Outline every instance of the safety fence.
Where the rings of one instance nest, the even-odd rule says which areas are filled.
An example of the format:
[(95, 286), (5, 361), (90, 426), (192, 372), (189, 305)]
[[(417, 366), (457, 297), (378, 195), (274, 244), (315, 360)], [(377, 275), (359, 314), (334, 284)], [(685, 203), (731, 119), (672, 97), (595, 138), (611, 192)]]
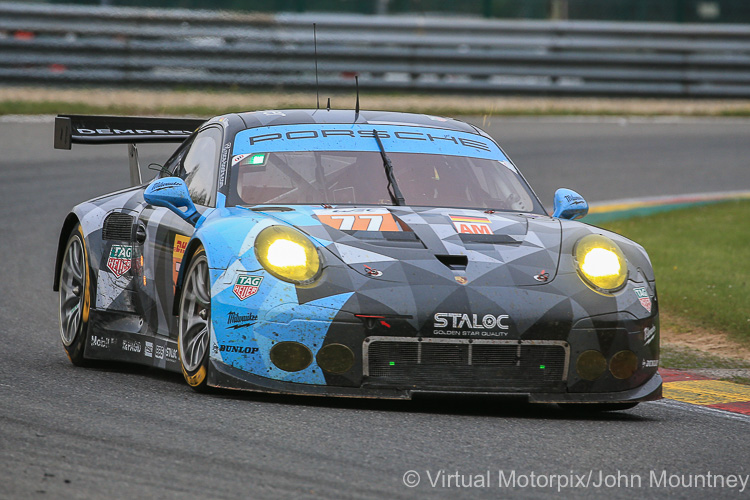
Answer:
[(368, 90), (502, 94), (710, 97), (750, 97), (750, 25), (720, 25), (546, 21), (507, 21), (472, 18), (453, 18), (314, 14), (234, 14), (206, 11), (72, 6), (22, 3), (0, 3), (0, 83), (11, 84), (99, 85), (131, 87), (178, 87), (300, 90), (316, 86), (313, 22), (317, 27), (318, 78), (321, 89), (352, 89), (354, 75), (359, 75), (360, 88)]
[(553, 19), (656, 22), (750, 23), (750, 3), (745, 0), (517, 0), (46, 0), (48, 3), (171, 8), (205, 9), (262, 12), (299, 12), (410, 15), (470, 15), (488, 18), (519, 19)]

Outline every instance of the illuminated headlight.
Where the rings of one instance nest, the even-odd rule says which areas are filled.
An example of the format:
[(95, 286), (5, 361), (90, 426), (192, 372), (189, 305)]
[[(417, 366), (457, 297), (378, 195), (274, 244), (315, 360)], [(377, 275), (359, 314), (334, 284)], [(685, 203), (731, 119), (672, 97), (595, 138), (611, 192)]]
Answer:
[(589, 235), (580, 239), (576, 244), (574, 252), (579, 274), (586, 283), (596, 290), (603, 292), (612, 292), (622, 287), (627, 277), (627, 265), (624, 255), (616, 243), (603, 235)]
[(317, 250), (310, 240), (299, 231), (285, 226), (270, 226), (259, 233), (255, 243), (255, 253), (260, 264), (272, 275), (284, 281), (301, 284), (308, 283), (318, 276), (320, 268), (320, 262)]

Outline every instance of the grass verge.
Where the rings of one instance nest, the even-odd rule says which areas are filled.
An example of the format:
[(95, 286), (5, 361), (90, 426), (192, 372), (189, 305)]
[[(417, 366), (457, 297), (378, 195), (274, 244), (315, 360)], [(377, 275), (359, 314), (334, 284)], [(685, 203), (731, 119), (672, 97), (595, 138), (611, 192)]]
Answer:
[(665, 325), (675, 324), (682, 325), (688, 324), (709, 333), (713, 331), (727, 332), (730, 338), (746, 347), (750, 346), (750, 233), (747, 229), (747, 222), (750, 218), (750, 201), (743, 200), (708, 205), (622, 220), (607, 222), (603, 226), (638, 242), (649, 252), (656, 274), (661, 313)]
[(154, 105), (147, 103), (142, 105), (134, 104), (119, 104), (107, 103), (103, 104), (69, 101), (41, 101), (37, 102), (27, 101), (0, 101), (0, 115), (38, 115), (71, 114), (94, 115), (135, 115), (190, 116), (207, 117), (229, 113), (237, 110), (237, 108), (199, 105)]
[(739, 370), (750, 370), (750, 362), (717, 356), (689, 348), (670, 345), (663, 345), (661, 349), (660, 362), (660, 366), (664, 368), (691, 369), (716, 369)]
[(667, 344), (661, 346), (660, 367), (695, 371), (718, 379), (750, 386), (750, 362), (717, 356), (686, 347), (676, 346)]
[[(177, 115), (212, 116), (229, 112), (269, 109), (309, 108), (316, 106), (315, 92), (249, 91), (237, 88), (221, 89), (180, 89), (174, 90), (0, 86), (0, 114), (46, 114), (69, 113), (82, 114), (159, 115)], [(363, 109), (382, 109), (452, 116), (597, 116), (635, 116), (750, 117), (750, 100), (734, 99), (689, 99), (629, 98), (484, 96), (480, 95), (371, 93), (363, 91), (361, 99)], [(321, 92), (321, 104), (331, 96), (333, 109), (353, 109), (355, 100), (353, 84), (351, 92)]]

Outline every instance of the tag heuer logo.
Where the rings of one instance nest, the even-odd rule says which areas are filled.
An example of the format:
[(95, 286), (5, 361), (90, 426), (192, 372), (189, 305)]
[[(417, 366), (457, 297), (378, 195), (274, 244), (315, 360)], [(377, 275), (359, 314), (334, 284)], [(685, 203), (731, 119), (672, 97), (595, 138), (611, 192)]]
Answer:
[(652, 309), (652, 304), (649, 296), (647, 291), (645, 287), (641, 287), (639, 288), (634, 288), (634, 291), (640, 302), (643, 307), (650, 313)]
[(234, 293), (241, 301), (257, 293), (263, 278), (262, 276), (239, 275), (233, 289)]
[(132, 259), (132, 247), (123, 245), (113, 245), (110, 252), (107, 262), (107, 268), (118, 278), (130, 270)]

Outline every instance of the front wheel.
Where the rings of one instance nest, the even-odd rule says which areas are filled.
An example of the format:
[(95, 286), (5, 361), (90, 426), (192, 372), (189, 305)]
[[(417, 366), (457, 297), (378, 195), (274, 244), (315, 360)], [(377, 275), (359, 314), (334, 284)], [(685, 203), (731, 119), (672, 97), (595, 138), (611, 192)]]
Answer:
[(88, 364), (84, 358), (84, 351), (87, 335), (90, 306), (90, 285), (88, 259), (84, 236), (79, 224), (71, 234), (65, 247), (60, 273), (59, 294), (59, 317), (60, 333), (63, 346), (71, 362), (78, 367)]
[(182, 294), (180, 299), (178, 344), (179, 356), (183, 374), (188, 384), (194, 389), (200, 392), (208, 390), (207, 381), (208, 359), (210, 335), (209, 331), (211, 306), (211, 289), (208, 262), (203, 248), (199, 247), (192, 259), (186, 275)]

